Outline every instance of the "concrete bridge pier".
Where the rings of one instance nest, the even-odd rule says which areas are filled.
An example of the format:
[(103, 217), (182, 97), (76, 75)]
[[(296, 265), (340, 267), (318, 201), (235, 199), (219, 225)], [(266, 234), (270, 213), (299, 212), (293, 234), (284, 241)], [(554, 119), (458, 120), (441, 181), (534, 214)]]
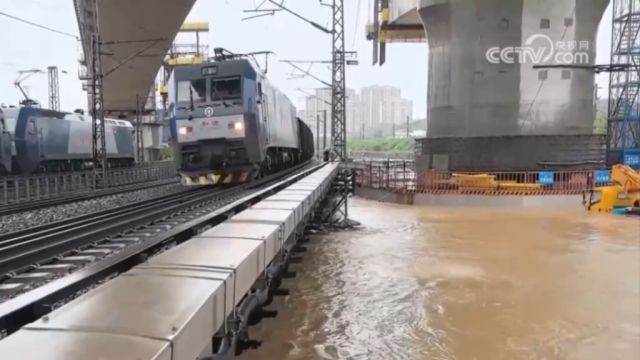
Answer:
[[(593, 65), (595, 60), (595, 41), (599, 23), (609, 0), (420, 0), (419, 14), (427, 35), (429, 47), (428, 137), (470, 137), (475, 136), (589, 134), (593, 133), (593, 90), (594, 72), (582, 69), (534, 69), (533, 65), (559, 65), (573, 57), (581, 65)], [(532, 55), (541, 52), (544, 61), (535, 62), (529, 57), (511, 64), (506, 61), (492, 62), (487, 59), (488, 49), (499, 49), (492, 54), (499, 59), (499, 51), (511, 47), (530, 49)], [(513, 51), (506, 56), (515, 57)]]

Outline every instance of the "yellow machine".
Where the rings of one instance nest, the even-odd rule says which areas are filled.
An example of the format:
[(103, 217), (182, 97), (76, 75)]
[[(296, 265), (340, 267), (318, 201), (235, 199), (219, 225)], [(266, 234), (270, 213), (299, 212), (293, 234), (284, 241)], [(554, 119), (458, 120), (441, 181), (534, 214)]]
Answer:
[(611, 180), (613, 185), (598, 187), (591, 190), (587, 193), (583, 194), (583, 203), (588, 210), (594, 212), (598, 212), (624, 214), (633, 214), (640, 215), (640, 174), (627, 165), (622, 165), (618, 164), (613, 166), (611, 172)]
[(209, 33), (209, 22), (184, 22), (178, 33), (194, 33), (196, 38), (195, 44), (173, 44), (164, 62), (163, 71), (163, 78), (159, 88), (159, 92), (161, 96), (164, 110), (166, 109), (168, 94), (168, 81), (173, 68), (180, 66), (200, 64), (206, 61), (208, 56), (208, 46), (201, 44), (200, 38), (202, 33)]
[(509, 190), (525, 192), (534, 192), (542, 189), (541, 185), (536, 183), (522, 183), (515, 181), (503, 181), (497, 180), (497, 175), (485, 174), (462, 174), (454, 173), (448, 183), (451, 185), (464, 190)]

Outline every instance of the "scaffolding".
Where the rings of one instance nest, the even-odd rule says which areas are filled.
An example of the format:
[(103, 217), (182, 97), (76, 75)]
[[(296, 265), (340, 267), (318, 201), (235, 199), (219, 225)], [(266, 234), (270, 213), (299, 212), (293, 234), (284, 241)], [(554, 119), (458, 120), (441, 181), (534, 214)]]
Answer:
[(613, 7), (611, 64), (624, 66), (624, 71), (610, 72), (607, 156), (608, 164), (623, 162), (632, 165), (640, 165), (640, 101), (639, 97), (640, 87), (640, 40), (638, 36), (640, 31), (640, 0), (613, 0)]

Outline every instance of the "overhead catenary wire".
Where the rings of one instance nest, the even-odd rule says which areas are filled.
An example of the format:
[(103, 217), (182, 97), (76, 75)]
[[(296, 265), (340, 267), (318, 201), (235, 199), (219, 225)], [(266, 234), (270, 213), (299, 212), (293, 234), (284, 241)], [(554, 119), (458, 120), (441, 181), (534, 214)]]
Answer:
[(355, 49), (356, 43), (358, 39), (358, 31), (360, 16), (361, 4), (361, 0), (358, 0), (356, 13), (355, 26), (353, 41), (352, 45), (352, 49)]
[(65, 36), (71, 37), (77, 40), (80, 40), (79, 36), (59, 30), (51, 28), (47, 26), (36, 23), (7, 13), (0, 11), (0, 15), (1, 15), (14, 20), (20, 22), (36, 27)]

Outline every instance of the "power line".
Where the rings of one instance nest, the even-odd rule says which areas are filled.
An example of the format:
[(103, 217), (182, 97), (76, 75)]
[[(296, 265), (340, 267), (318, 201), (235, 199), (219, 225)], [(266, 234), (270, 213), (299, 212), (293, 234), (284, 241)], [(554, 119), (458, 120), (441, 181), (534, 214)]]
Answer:
[(75, 35), (58, 30), (39, 24), (20, 18), (0, 11), (0, 15), (2, 15), (9, 18), (23, 23), (43, 29), (62, 35), (70, 37), (72, 37), (77, 40), (79, 40), (79, 37)]
[[(357, 6), (356, 17), (355, 25), (354, 36), (353, 40), (352, 49), (355, 49), (355, 47), (358, 37), (358, 31), (360, 16), (361, 4), (361, 0), (358, 0)], [(378, 0), (373, 0), (376, 1)]]
[(273, 0), (269, 0), (269, 2), (281, 9), (304, 21), (308, 23), (314, 27), (328, 34), (332, 34), (332, 30), (330, 30), (323, 26), (313, 21), (308, 19), (293, 11), (279, 3), (278, 3)]
[(328, 82), (323, 80), (306, 70), (295, 64), (295, 62), (288, 60), (282, 60), (280, 61), (288, 64), (294, 68), (298, 70), (304, 74), (320, 82), (326, 86), (330, 88), (332, 87), (332, 84)]

